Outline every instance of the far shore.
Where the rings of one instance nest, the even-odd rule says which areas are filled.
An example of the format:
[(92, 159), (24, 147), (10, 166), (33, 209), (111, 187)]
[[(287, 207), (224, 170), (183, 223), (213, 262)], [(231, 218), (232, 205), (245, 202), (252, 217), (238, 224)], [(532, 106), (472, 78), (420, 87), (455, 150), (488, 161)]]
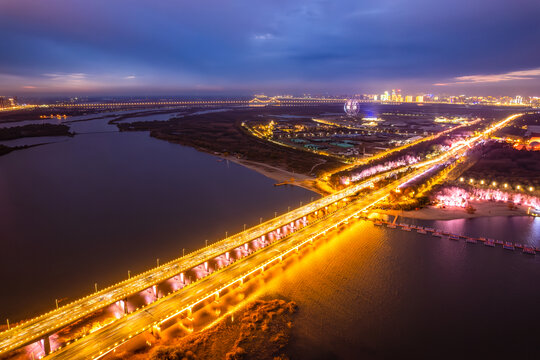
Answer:
[(505, 216), (527, 216), (527, 208), (523, 206), (519, 206), (514, 209), (510, 209), (506, 203), (485, 201), (483, 202), (471, 202), (471, 205), (477, 210), (472, 214), (467, 213), (464, 208), (456, 207), (447, 207), (443, 208), (430, 206), (418, 210), (410, 211), (388, 210), (373, 210), (373, 213), (389, 215), (415, 219), (430, 220), (445, 220), (462, 219), (482, 217)]

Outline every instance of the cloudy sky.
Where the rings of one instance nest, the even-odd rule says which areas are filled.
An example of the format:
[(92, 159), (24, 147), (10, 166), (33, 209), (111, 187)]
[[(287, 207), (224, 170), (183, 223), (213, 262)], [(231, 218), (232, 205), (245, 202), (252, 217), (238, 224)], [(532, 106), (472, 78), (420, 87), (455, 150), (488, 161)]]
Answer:
[(540, 0), (273, 0), (45, 0), (0, 0), (0, 29), (2, 47), (0, 53), (0, 94), (163, 94), (280, 93), (325, 92), (334, 93), (379, 92), (388, 88), (400, 88), (406, 92), (417, 92), (540, 95)]

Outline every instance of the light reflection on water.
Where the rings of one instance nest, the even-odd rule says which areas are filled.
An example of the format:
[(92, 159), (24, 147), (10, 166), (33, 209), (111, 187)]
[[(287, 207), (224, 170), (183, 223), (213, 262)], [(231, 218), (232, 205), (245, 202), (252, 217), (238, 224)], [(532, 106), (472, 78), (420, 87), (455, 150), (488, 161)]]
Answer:
[[(532, 356), (533, 349), (526, 345), (534, 342), (540, 331), (529, 326), (530, 320), (540, 318), (540, 291), (536, 285), (540, 274), (540, 257), (474, 244), (452, 241), (412, 232), (376, 227), (371, 222), (362, 221), (317, 247), (267, 288), (266, 295), (284, 297), (298, 302), (299, 310), (295, 324), (294, 342), (290, 346), (291, 357), (306, 359), (402, 358), (405, 354), (417, 358), (465, 358)], [(516, 226), (522, 230), (521, 239), (537, 229), (538, 222), (529, 218), (500, 218), (490, 220), (438, 222), (437, 227), (478, 234), (475, 225), (496, 226), (513, 232)], [(493, 236), (501, 229), (490, 229)]]

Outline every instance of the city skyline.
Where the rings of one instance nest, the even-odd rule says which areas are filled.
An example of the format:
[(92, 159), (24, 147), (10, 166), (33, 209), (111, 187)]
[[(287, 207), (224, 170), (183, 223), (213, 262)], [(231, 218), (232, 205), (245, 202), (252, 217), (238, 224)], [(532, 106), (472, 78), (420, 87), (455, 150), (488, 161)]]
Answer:
[(152, 5), (141, 2), (68, 2), (61, 0), (43, 3), (30, 0), (10, 1), (3, 3), (0, 26), (4, 34), (4, 48), (8, 49), (0, 58), (0, 92), (9, 95), (93, 95), (210, 94), (283, 93), (377, 93), (384, 89), (399, 88), (408, 93), (420, 92), (477, 95), (536, 96), (540, 91), (540, 50), (534, 45), (540, 31), (536, 23), (540, 5), (536, 1), (526, 0), (517, 4), (504, 1), (433, 3), (421, 0), (404, 3), (391, 1), (289, 2), (256, 4), (240, 1), (225, 5), (218, 2), (183, 4), (167, 1)]

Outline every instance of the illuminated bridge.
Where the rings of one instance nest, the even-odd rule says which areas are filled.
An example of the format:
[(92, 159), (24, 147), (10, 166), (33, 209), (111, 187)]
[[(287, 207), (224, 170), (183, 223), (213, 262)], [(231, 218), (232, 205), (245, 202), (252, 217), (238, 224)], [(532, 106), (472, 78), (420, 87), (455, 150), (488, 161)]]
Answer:
[(178, 291), (220, 269), (228, 267), (237, 261), (274, 243), (303, 228), (307, 228), (347, 204), (347, 198), (372, 184), (372, 180), (349, 188), (318, 200), (242, 232), (175, 260), (97, 292), (72, 303), (28, 321), (0, 334), (0, 354), (16, 349), (35, 342), (41, 342), (44, 354), (48, 354), (58, 349), (51, 345), (49, 336), (89, 315), (112, 304), (116, 304), (127, 314), (133, 309), (130, 305), (130, 297), (145, 292), (151, 293), (152, 302), (158, 300), (169, 293)]
[(336, 104), (343, 104), (347, 99), (327, 98), (313, 98), (273, 97), (269, 97), (261, 95), (256, 95), (253, 99), (247, 100), (230, 99), (214, 100), (189, 100), (167, 101), (144, 101), (130, 102), (74, 103), (49, 104), (48, 107), (61, 108), (71, 108), (75, 109), (79, 108), (83, 109), (87, 108), (108, 109), (135, 107), (160, 107), (183, 106), (269, 106), (273, 105), (282, 106), (305, 105)]
[[(245, 279), (260, 272), (323, 235), (356, 217), (377, 202), (382, 200), (392, 191), (430, 170), (462, 155), (471, 147), (479, 143), (494, 130), (503, 126), (521, 114), (516, 114), (492, 126), (481, 133), (461, 143), (438, 157), (411, 166), (412, 171), (378, 190), (373, 190), (361, 197), (354, 197), (357, 193), (370, 187), (378, 181), (392, 176), (403, 170), (394, 170), (377, 176), (325, 197), (199, 250), (155, 268), (23, 323), (0, 334), (0, 355), (30, 344), (39, 344), (40, 352), (36, 357), (45, 356), (52, 359), (93, 359), (98, 358), (137, 335), (178, 316), (190, 317), (194, 307), (211, 299), (218, 299), (221, 292), (230, 287), (242, 284)], [(50, 340), (52, 335), (72, 324), (109, 306), (116, 306), (123, 314), (114, 321), (81, 338), (74, 340), (67, 344), (58, 344)], [(134, 297), (146, 293), (148, 301), (144, 307), (138, 310), (132, 303)]]

